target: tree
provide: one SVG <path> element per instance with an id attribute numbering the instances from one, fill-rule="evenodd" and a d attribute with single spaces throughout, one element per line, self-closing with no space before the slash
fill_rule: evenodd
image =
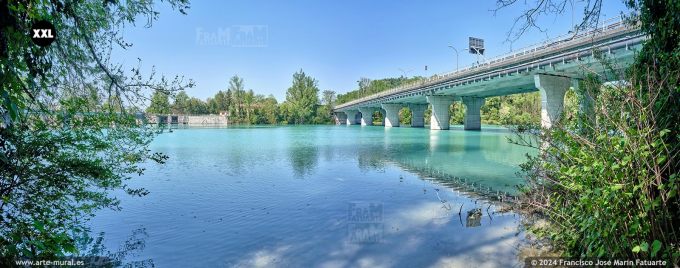
<path id="1" fill-rule="evenodd" d="M 235 75 L 229 80 L 228 92 L 230 92 L 231 99 L 233 100 L 232 106 L 233 114 L 236 118 L 241 119 L 243 118 L 243 95 L 245 95 L 243 79 Z"/>
<path id="2" fill-rule="evenodd" d="M 322 104 L 327 106 L 332 109 L 334 107 L 336 99 L 336 92 L 331 90 L 324 90 L 322 93 Z"/>
<path id="3" fill-rule="evenodd" d="M 193 83 L 180 76 L 170 79 L 154 74 L 144 75 L 139 66 L 130 70 L 109 60 L 109 52 L 115 47 L 126 48 L 130 46 L 122 37 L 123 28 L 141 17 L 150 24 L 158 17 L 156 2 L 151 1 L 56 1 L 0 1 L 0 118 L 0 216 L 0 266 L 16 266 L 11 261 L 21 257 L 34 258 L 49 258 L 77 253 L 75 238 L 87 232 L 87 221 L 95 211 L 105 208 L 118 208 L 118 200 L 110 194 L 112 190 L 121 190 L 135 196 L 145 195 L 147 190 L 129 187 L 126 181 L 143 172 L 142 163 L 148 161 L 163 163 L 165 156 L 151 152 L 148 145 L 155 133 L 148 128 L 138 126 L 133 114 L 128 113 L 142 107 L 150 89 L 168 93 L 192 87 Z M 38 48 L 26 32 L 36 20 L 47 20 L 53 24 L 59 37 L 48 47 Z M 169 5 L 183 13 L 188 7 L 186 0 L 169 0 Z M 108 105 L 98 105 L 91 101 L 95 95 L 100 99 L 108 100 Z M 70 89 L 89 89 L 80 93 L 73 90 L 68 98 L 61 98 Z"/>
<path id="4" fill-rule="evenodd" d="M 245 121 L 252 124 L 251 119 L 252 107 L 255 101 L 255 95 L 252 89 L 248 90 L 243 96 L 244 109 L 246 114 L 245 117 Z"/>
<path id="5" fill-rule="evenodd" d="M 399 110 L 399 118 L 400 124 L 405 125 L 410 125 L 411 123 L 412 117 L 412 113 L 410 109 L 410 108 L 405 107 Z"/>
<path id="6" fill-rule="evenodd" d="M 169 97 L 166 92 L 159 91 L 155 91 L 151 99 L 151 103 L 147 109 L 147 113 L 154 114 L 167 114 L 170 112 L 170 108 Z"/>
<path id="7" fill-rule="evenodd" d="M 175 96 L 172 106 L 172 113 L 179 114 L 186 114 L 189 103 L 189 97 L 186 93 L 185 91 L 179 91 Z"/>
<path id="8" fill-rule="evenodd" d="M 546 30 L 537 23 L 544 17 L 553 18 L 557 14 L 562 14 L 569 11 L 573 12 L 574 0 L 537 0 L 535 5 L 525 5 L 526 7 L 519 17 L 517 16 L 507 34 L 507 41 L 515 41 L 528 31 L 532 29 L 537 29 L 542 32 Z M 586 0 L 579 3 L 582 4 L 583 18 L 579 24 L 575 25 L 573 31 L 574 35 L 581 31 L 597 25 L 600 21 L 600 13 L 603 0 Z M 496 0 L 497 7 L 493 12 L 497 12 L 516 3 L 518 0 Z M 628 2 L 634 2 L 634 0 Z"/>
<path id="9" fill-rule="evenodd" d="M 335 91 L 329 90 L 323 90 L 322 95 L 321 102 L 322 100 L 322 105 L 318 106 L 316 111 L 316 115 L 314 121 L 315 124 L 327 124 L 332 122 L 332 112 L 334 105 L 336 97 L 335 96 Z"/>
<path id="10" fill-rule="evenodd" d="M 358 82 L 359 92 L 360 92 L 360 96 L 363 97 L 369 94 L 368 92 L 372 82 L 369 78 L 362 77 Z"/>
<path id="11" fill-rule="evenodd" d="M 255 95 L 252 107 L 253 107 L 253 115 L 251 118 L 250 123 L 255 124 L 276 124 L 278 121 L 278 115 L 279 111 L 276 99 L 271 95 L 266 97 L 263 95 L 257 94 L 259 95 Z"/>
<path id="12" fill-rule="evenodd" d="M 290 118 L 289 123 L 302 124 L 311 122 L 315 112 L 315 108 L 318 103 L 318 94 L 319 90 L 317 86 L 317 81 L 300 70 L 293 75 L 293 84 L 287 91 L 286 98 L 286 102 L 288 105 L 288 111 Z"/>
<path id="13" fill-rule="evenodd" d="M 196 115 L 209 114 L 210 112 L 209 108 L 207 103 L 199 99 L 192 97 L 191 97 L 188 102 L 186 110 L 186 113 L 193 115 Z"/>
<path id="14" fill-rule="evenodd" d="M 276 124 L 278 121 L 278 115 L 279 111 L 276 98 L 272 95 L 270 95 L 262 101 L 262 113 L 264 117 L 266 120 L 265 122 L 269 124 Z"/>
<path id="15" fill-rule="evenodd" d="M 218 114 L 224 112 L 228 112 L 231 103 L 231 99 L 228 96 L 227 92 L 222 91 L 220 90 L 215 94 L 213 98 L 215 103 L 215 113 Z"/>

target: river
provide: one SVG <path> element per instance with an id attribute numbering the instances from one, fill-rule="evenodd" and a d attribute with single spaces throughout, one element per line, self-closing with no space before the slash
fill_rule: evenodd
<path id="1" fill-rule="evenodd" d="M 530 149 L 511 144 L 506 139 L 513 136 L 507 129 L 484 126 L 482 131 L 463 131 L 460 126 L 444 132 L 418 128 L 385 128 L 378 126 L 278 126 L 274 127 L 238 127 L 211 129 L 179 129 L 159 135 L 151 145 L 151 149 L 169 155 L 165 165 L 148 164 L 145 174 L 130 181 L 130 186 L 147 188 L 151 193 L 144 197 L 132 197 L 120 194 L 122 211 L 102 210 L 91 222 L 93 232 L 103 232 L 107 249 L 115 251 L 134 234 L 143 243 L 144 248 L 126 257 L 125 262 L 146 260 L 158 267 L 504 267 L 518 265 L 517 247 L 524 237 L 518 214 L 503 211 L 495 199 L 514 195 L 522 179 L 515 175 Z"/>

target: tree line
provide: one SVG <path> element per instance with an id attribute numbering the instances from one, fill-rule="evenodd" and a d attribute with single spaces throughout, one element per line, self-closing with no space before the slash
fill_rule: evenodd
<path id="1" fill-rule="evenodd" d="M 346 93 L 337 95 L 337 104 L 341 104 L 357 99 L 397 87 L 402 85 L 411 83 L 419 81 L 424 78 L 420 76 L 409 77 L 401 76 L 394 78 L 388 78 L 372 80 L 368 78 L 363 77 L 358 80 L 357 83 L 358 88 L 354 90 L 349 91 Z"/>
<path id="2" fill-rule="evenodd" d="M 227 115 L 231 123 L 256 124 L 327 124 L 331 122 L 332 107 L 335 101 L 335 92 L 331 90 L 324 90 L 319 97 L 318 81 L 300 70 L 293 75 L 293 83 L 287 90 L 285 102 L 279 103 L 272 94 L 267 96 L 255 93 L 252 89 L 245 90 L 244 79 L 236 75 L 230 78 L 227 89 L 218 91 L 214 96 L 209 98 L 205 101 L 195 97 L 190 97 L 185 91 L 181 91 L 176 94 L 172 95 L 162 91 L 157 91 L 152 95 L 150 104 L 146 110 L 147 113 L 156 114 L 178 114 L 197 115 L 216 114 Z"/>

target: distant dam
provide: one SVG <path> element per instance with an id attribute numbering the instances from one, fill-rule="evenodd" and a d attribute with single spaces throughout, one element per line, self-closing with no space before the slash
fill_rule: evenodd
<path id="1" fill-rule="evenodd" d="M 224 115 L 218 115 L 214 114 L 206 115 L 174 115 L 170 114 L 166 115 L 152 114 L 146 114 L 147 123 L 154 124 L 162 124 L 194 126 L 225 126 L 229 124 L 228 116 Z"/>

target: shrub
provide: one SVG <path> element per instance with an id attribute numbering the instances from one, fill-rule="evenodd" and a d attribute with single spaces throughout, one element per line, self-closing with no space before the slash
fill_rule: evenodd
<path id="1" fill-rule="evenodd" d="M 678 195 L 680 179 L 672 167 L 677 155 L 676 145 L 668 143 L 668 135 L 677 135 L 677 131 L 659 127 L 657 120 L 665 115 L 653 108 L 665 94 L 667 80 L 641 74 L 655 72 L 653 65 L 644 70 L 632 69 L 627 82 L 603 87 L 595 76 L 581 83 L 582 94 L 595 96 L 593 115 L 579 114 L 579 120 L 564 121 L 550 129 L 544 129 L 536 140 L 522 139 L 519 143 L 540 148 L 540 154 L 522 165 L 528 181 L 524 194 L 524 204 L 534 208 L 549 219 L 552 224 L 544 229 L 532 228 L 535 233 L 548 237 L 570 257 L 646 258 L 661 259 L 677 263 L 680 258 L 680 248 L 678 244 L 680 209 Z"/>

